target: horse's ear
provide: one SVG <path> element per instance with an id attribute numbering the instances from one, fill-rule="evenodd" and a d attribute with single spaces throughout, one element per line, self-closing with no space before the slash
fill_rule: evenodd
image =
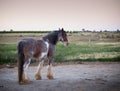
<path id="1" fill-rule="evenodd" d="M 64 31 L 63 27 L 61 30 L 59 27 L 59 31 L 62 31 L 60 32 Z"/>
<path id="2" fill-rule="evenodd" d="M 64 31 L 63 27 L 61 30 Z"/>

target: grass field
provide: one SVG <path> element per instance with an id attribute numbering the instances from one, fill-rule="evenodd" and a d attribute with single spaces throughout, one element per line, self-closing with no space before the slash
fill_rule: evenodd
<path id="1" fill-rule="evenodd" d="M 70 44 L 69 46 L 65 46 L 61 43 L 57 43 L 59 44 L 56 46 L 56 51 L 55 55 L 54 62 L 87 62 L 95 61 L 106 62 L 119 62 L 120 60 L 120 46 L 119 37 L 120 33 L 109 33 L 110 32 L 106 33 L 72 33 L 68 33 L 68 38 L 70 42 Z M 21 39 L 27 37 L 31 37 L 37 39 L 39 39 L 47 33 L 44 33 L 10 33 L 6 33 L 2 34 L 1 32 L 0 37 L 0 64 L 7 63 L 17 63 L 17 49 L 16 51 L 17 42 Z"/>

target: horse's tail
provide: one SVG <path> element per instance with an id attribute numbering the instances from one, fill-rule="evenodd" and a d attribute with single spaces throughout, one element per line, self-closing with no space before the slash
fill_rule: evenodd
<path id="1" fill-rule="evenodd" d="M 22 81 L 23 72 L 24 58 L 24 50 L 23 52 L 24 43 L 22 41 L 18 43 L 18 77 L 19 85 Z"/>

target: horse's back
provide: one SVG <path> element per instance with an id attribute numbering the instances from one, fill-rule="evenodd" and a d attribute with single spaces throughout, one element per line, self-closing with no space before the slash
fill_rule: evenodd
<path id="1" fill-rule="evenodd" d="M 36 40 L 31 38 L 27 38 L 22 40 L 17 44 L 22 44 L 24 53 L 24 55 L 29 56 L 33 56 L 31 57 L 37 58 L 42 55 L 40 54 L 43 53 L 44 53 L 48 51 L 48 47 L 49 48 L 44 40 Z"/>
<path id="2" fill-rule="evenodd" d="M 22 39 L 20 42 L 19 40 L 18 47 L 19 50 L 19 45 L 22 45 L 24 54 L 24 55 L 28 56 L 33 54 L 31 53 L 34 52 L 36 43 L 36 40 L 35 40 L 31 38 L 24 38 L 26 39 Z"/>
<path id="3" fill-rule="evenodd" d="M 19 41 L 18 45 L 19 44 L 21 43 L 24 47 L 28 49 L 29 47 L 31 50 L 34 45 L 35 47 L 36 42 L 37 41 L 31 38 L 24 38 L 26 39 L 21 39 L 23 40 Z"/>

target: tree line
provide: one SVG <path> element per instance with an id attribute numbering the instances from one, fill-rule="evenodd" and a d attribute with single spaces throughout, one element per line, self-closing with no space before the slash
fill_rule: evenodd
<path id="1" fill-rule="evenodd" d="M 84 29 L 76 30 L 67 30 L 67 33 L 74 33 L 87 32 L 120 32 L 120 29 L 112 30 L 114 31 L 106 30 L 97 30 L 99 31 L 94 30 L 90 30 L 83 28 Z M 49 30 L 45 31 L 41 30 L 37 31 L 36 30 L 30 31 L 31 30 L 25 31 L 18 31 L 11 29 L 9 31 L 3 30 L 4 31 L 0 31 L 0 33 L 50 33 L 52 31 Z"/>

